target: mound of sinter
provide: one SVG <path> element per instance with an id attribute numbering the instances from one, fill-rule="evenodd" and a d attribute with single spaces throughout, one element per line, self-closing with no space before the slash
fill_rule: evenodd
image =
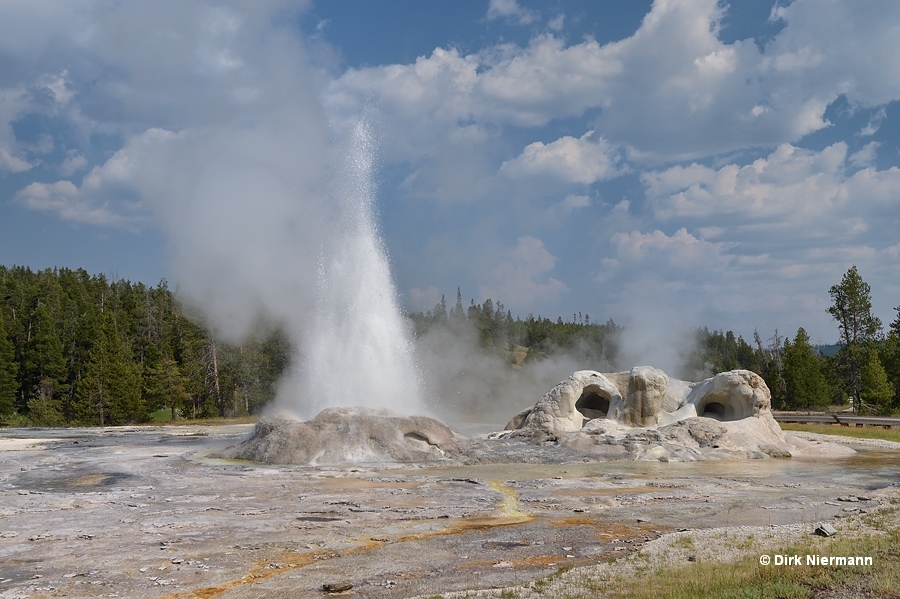
<path id="1" fill-rule="evenodd" d="M 312 421 L 301 421 L 284 416 L 264 417 L 258 421 L 254 434 L 249 440 L 220 452 L 220 457 L 242 459 L 271 464 L 317 465 L 323 464 L 370 463 L 397 463 L 433 461 L 459 454 L 454 431 L 440 421 L 426 417 L 402 417 L 390 411 L 360 408 L 328 408 L 319 413 Z"/>
<path id="2" fill-rule="evenodd" d="M 822 453 L 826 450 L 792 437 L 786 438 L 771 413 L 771 393 L 759 375 L 747 370 L 734 370 L 694 383 L 669 378 L 662 370 L 640 365 L 629 372 L 606 374 L 587 370 L 577 372 L 545 394 L 534 406 L 522 411 L 511 420 L 499 437 L 516 437 L 540 443 L 554 443 L 627 459 L 676 460 L 782 457 L 794 455 Z"/>

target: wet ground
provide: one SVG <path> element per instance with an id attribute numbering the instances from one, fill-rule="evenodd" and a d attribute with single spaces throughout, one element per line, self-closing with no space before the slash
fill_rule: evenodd
<path id="1" fill-rule="evenodd" d="M 208 453 L 246 438 L 252 426 L 184 427 L 0 431 L 0 597 L 168 597 L 172 598 L 321 597 L 323 584 L 352 583 L 346 597 L 404 597 L 520 583 L 568 566 L 595 564 L 634 550 L 646 541 L 673 530 L 722 526 L 811 523 L 868 508 L 867 492 L 898 482 L 900 451 L 864 450 L 850 458 L 754 460 L 737 462 L 506 464 L 388 468 L 267 467 L 209 459 Z"/>

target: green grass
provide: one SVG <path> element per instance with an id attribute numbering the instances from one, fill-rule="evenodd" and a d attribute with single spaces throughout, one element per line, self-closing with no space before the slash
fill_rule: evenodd
<path id="1" fill-rule="evenodd" d="M 676 599 L 685 597 L 734 598 L 798 598 L 815 596 L 816 591 L 841 585 L 863 590 L 876 597 L 900 597 L 892 591 L 900 588 L 900 533 L 893 531 L 886 535 L 823 541 L 809 546 L 790 546 L 766 554 L 800 555 L 804 561 L 806 553 L 827 556 L 873 556 L 873 566 L 818 567 L 814 566 L 760 566 L 757 554 L 733 564 L 694 563 L 686 567 L 661 569 L 606 590 L 608 597 L 627 599 Z"/>
<path id="2" fill-rule="evenodd" d="M 846 597 L 867 597 L 871 599 L 900 599 L 900 531 L 897 526 L 897 515 L 900 510 L 900 499 L 892 498 L 890 504 L 870 514 L 863 515 L 860 521 L 868 527 L 863 535 L 844 531 L 828 539 L 810 536 L 796 544 L 771 547 L 752 537 L 741 538 L 738 544 L 752 552 L 732 564 L 707 561 L 686 562 L 683 566 L 660 567 L 641 561 L 641 552 L 629 558 L 638 560 L 627 575 L 616 575 L 615 571 L 563 570 L 537 580 L 525 589 L 505 589 L 500 599 L 566 599 L 602 597 L 608 599 L 672 599 L 695 598 L 730 599 L 798 599 L 820 597 L 822 590 L 840 588 Z M 873 566 L 805 566 L 805 555 L 873 557 Z M 800 555 L 803 565 L 791 566 L 760 565 L 758 556 L 763 555 Z M 672 543 L 672 548 L 683 550 L 692 546 L 679 538 Z"/>
<path id="3" fill-rule="evenodd" d="M 853 538 L 813 540 L 808 546 L 791 546 L 759 552 L 768 554 L 799 555 L 803 561 L 808 553 L 826 556 L 873 556 L 873 566 L 761 566 L 756 553 L 734 563 L 694 562 L 681 567 L 639 568 L 631 576 L 603 579 L 586 573 L 552 585 L 552 580 L 539 579 L 532 586 L 538 597 L 553 599 L 599 597 L 614 599 L 672 599 L 695 598 L 729 599 L 798 599 L 817 596 L 821 590 L 843 587 L 856 596 L 885 599 L 900 598 L 900 532 L 892 531 L 887 534 Z M 513 590 L 505 590 L 500 598 L 511 599 L 524 596 Z"/>
<path id="4" fill-rule="evenodd" d="M 816 433 L 820 434 L 846 436 L 855 438 L 884 440 L 889 441 L 900 442 L 900 430 L 896 429 L 885 429 L 881 427 L 869 426 L 860 427 L 852 426 L 847 427 L 838 425 L 822 424 L 790 423 L 779 423 L 781 428 L 785 430 Z"/>

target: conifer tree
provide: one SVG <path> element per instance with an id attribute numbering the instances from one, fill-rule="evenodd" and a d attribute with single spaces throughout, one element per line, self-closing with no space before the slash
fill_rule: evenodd
<path id="1" fill-rule="evenodd" d="M 895 332 L 892 324 L 891 331 L 879 348 L 879 355 L 888 379 L 892 386 L 894 391 L 894 395 L 891 408 L 896 409 L 900 408 L 900 333 Z"/>
<path id="2" fill-rule="evenodd" d="M 175 360 L 171 358 L 161 358 L 157 363 L 146 368 L 144 392 L 145 403 L 149 411 L 166 408 L 170 410 L 172 421 L 177 418 L 178 411 L 189 405 L 191 399 L 186 389 L 188 385 Z"/>
<path id="3" fill-rule="evenodd" d="M 871 287 L 861 278 L 854 264 L 843 277 L 840 284 L 833 285 L 829 291 L 833 301 L 832 306 L 827 310 L 838 323 L 841 336 L 842 347 L 839 353 L 839 362 L 848 388 L 854 402 L 854 410 L 859 411 L 863 389 L 862 371 L 868 360 L 869 346 L 882 329 L 882 322 L 871 313 Z"/>
<path id="4" fill-rule="evenodd" d="M 14 414 L 16 393 L 18 386 L 16 378 L 18 366 L 15 360 L 15 349 L 7 334 L 2 310 L 0 310 L 0 418 Z"/>
<path id="5" fill-rule="evenodd" d="M 830 401 L 830 390 L 819 363 L 819 359 L 812 349 L 808 335 L 802 327 L 798 329 L 793 343 L 786 339 L 783 357 L 783 369 L 782 374 L 785 386 L 785 400 L 787 407 L 794 409 L 814 410 L 824 409 Z"/>
<path id="6" fill-rule="evenodd" d="M 84 376 L 77 387 L 77 414 L 83 422 L 102 426 L 142 421 L 147 418 L 141 396 L 141 381 L 140 366 L 133 361 L 131 347 L 122 337 L 117 328 L 114 316 L 111 310 L 106 310 L 101 317 L 98 335 L 89 353 L 89 357 Z"/>
<path id="7" fill-rule="evenodd" d="M 20 370 L 21 384 L 21 397 L 27 404 L 31 399 L 38 398 L 45 402 L 52 402 L 53 406 L 45 406 L 49 411 L 57 410 L 61 412 L 61 405 L 58 406 L 60 394 L 65 392 L 66 365 L 63 350 L 63 346 L 58 329 L 46 304 L 39 302 L 31 315 L 26 328 L 22 362 Z"/>
<path id="8" fill-rule="evenodd" d="M 865 410 L 884 415 L 889 414 L 894 393 L 894 389 L 879 359 L 876 351 L 871 349 L 865 352 L 865 360 L 861 369 L 861 405 Z"/>

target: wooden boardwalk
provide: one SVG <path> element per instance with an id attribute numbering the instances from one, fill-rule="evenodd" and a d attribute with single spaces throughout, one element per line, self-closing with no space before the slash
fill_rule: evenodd
<path id="1" fill-rule="evenodd" d="M 900 428 L 900 418 L 892 417 L 883 417 L 861 416 L 848 412 L 829 413 L 821 412 L 780 412 L 774 411 L 773 415 L 776 421 L 786 423 L 811 423 L 861 427 L 866 426 L 880 426 L 887 429 L 895 427 Z"/>

